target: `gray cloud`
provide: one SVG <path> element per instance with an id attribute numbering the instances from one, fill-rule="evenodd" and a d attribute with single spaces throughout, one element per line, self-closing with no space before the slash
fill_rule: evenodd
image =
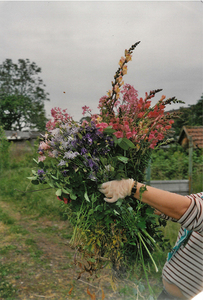
<path id="1" fill-rule="evenodd" d="M 96 113 L 99 99 L 111 86 L 111 81 L 118 66 L 118 62 L 125 49 L 130 47 L 135 42 L 141 40 L 141 44 L 135 49 L 132 60 L 128 65 L 129 72 L 124 78 L 126 83 L 132 84 L 139 92 L 139 96 L 152 89 L 163 88 L 163 93 L 168 97 L 174 96 L 186 102 L 186 105 L 196 103 L 203 91 L 202 87 L 203 77 L 202 55 L 203 51 L 202 24 L 202 10 L 203 6 L 201 2 L 196 2 L 132 1 L 109 2 L 104 1 L 64 2 L 0 2 L 0 63 L 9 58 L 16 62 L 20 58 L 28 58 L 42 68 L 42 78 L 50 95 L 51 102 L 45 104 L 48 116 L 52 107 L 57 106 L 64 108 L 68 108 L 68 112 L 78 120 L 82 117 L 81 110 L 82 105 L 89 105 Z"/>

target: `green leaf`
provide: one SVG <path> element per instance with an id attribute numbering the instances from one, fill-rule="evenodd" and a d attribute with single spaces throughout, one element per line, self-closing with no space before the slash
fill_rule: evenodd
<path id="1" fill-rule="evenodd" d="M 99 212 L 103 211 L 103 206 L 102 205 L 98 205 L 95 209 L 95 211 L 101 211 Z"/>
<path id="2" fill-rule="evenodd" d="M 143 222 L 138 222 L 137 224 L 137 228 L 138 226 L 141 230 L 142 229 L 146 228 L 146 224 L 145 221 L 141 221 Z"/>
<path id="3" fill-rule="evenodd" d="M 87 202 L 90 202 L 90 200 L 88 196 L 87 191 L 84 193 L 84 197 Z"/>
<path id="4" fill-rule="evenodd" d="M 111 134 L 115 132 L 116 130 L 113 129 L 112 126 L 109 126 L 105 128 L 103 132 L 109 134 Z"/>
<path id="5" fill-rule="evenodd" d="M 38 164 L 38 161 L 33 158 L 33 161 Z"/>
<path id="6" fill-rule="evenodd" d="M 35 177 L 27 177 L 27 179 L 35 181 L 36 179 L 37 181 L 37 176 L 33 176 Z"/>
<path id="7" fill-rule="evenodd" d="M 129 159 L 127 157 L 121 156 L 117 156 L 117 159 L 122 162 L 126 164 L 127 163 Z"/>
<path id="8" fill-rule="evenodd" d="M 135 148 L 135 146 L 131 141 L 126 138 L 122 138 L 118 139 L 118 144 L 122 149 L 127 150 L 130 148 Z"/>
<path id="9" fill-rule="evenodd" d="M 78 136 L 81 140 L 83 136 L 79 133 L 77 133 Z"/>
<path id="10" fill-rule="evenodd" d="M 122 205 L 123 201 L 123 199 L 118 199 L 118 200 L 115 205 L 119 207 Z"/>
<path id="11" fill-rule="evenodd" d="M 77 198 L 77 197 L 74 193 L 70 193 L 70 197 L 72 200 L 76 200 Z"/>
<path id="12" fill-rule="evenodd" d="M 39 183 L 39 181 L 37 180 L 32 180 L 31 183 L 35 185 L 38 185 Z"/>
<path id="13" fill-rule="evenodd" d="M 62 189 L 58 189 L 55 194 L 57 195 L 55 196 L 61 196 L 62 194 Z"/>
<path id="14" fill-rule="evenodd" d="M 62 188 L 63 193 L 68 194 L 72 193 L 71 192 L 71 190 L 67 188 L 66 189 Z"/>
<path id="15" fill-rule="evenodd" d="M 114 143 L 117 145 L 118 144 L 118 140 L 116 136 L 114 135 L 112 135 Z"/>
<path id="16" fill-rule="evenodd" d="M 123 138 L 119 138 L 121 139 L 118 139 L 118 144 L 122 149 L 127 150 L 129 149 L 129 147 L 125 141 L 124 142 Z"/>

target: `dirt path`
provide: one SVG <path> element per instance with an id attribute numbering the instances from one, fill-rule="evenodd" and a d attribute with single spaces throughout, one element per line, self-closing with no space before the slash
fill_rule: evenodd
<path id="1" fill-rule="evenodd" d="M 113 290 L 110 281 L 110 276 L 107 269 L 98 280 L 92 281 L 88 281 L 85 275 L 81 279 L 77 280 L 78 273 L 73 262 L 74 251 L 69 245 L 68 240 L 71 230 L 67 223 L 59 220 L 52 220 L 48 217 L 38 218 L 35 216 L 26 216 L 17 211 L 13 204 L 0 201 L 0 207 L 1 211 L 0 220 L 0 275 L 1 279 L 0 290 L 0 299 L 23 299 L 27 300 L 32 299 L 46 299 L 55 300 L 76 299 L 80 300 L 85 299 L 98 299 L 113 300 L 136 299 L 136 296 L 128 295 L 125 292 L 121 293 Z M 136 294 L 136 284 L 133 289 Z"/>

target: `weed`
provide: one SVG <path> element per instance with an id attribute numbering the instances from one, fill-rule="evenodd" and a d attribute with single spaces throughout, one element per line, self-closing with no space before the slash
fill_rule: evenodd
<path id="1" fill-rule="evenodd" d="M 27 239 L 25 241 L 26 246 L 27 245 L 32 245 L 30 246 L 36 245 L 36 242 L 31 238 Z"/>
<path id="2" fill-rule="evenodd" d="M 12 267 L 9 265 L 3 265 L 0 261 L 0 299 L 14 299 L 16 298 L 11 298 L 15 296 L 17 291 L 15 287 L 10 283 L 9 282 L 7 278 L 8 274 L 12 273 L 13 271 Z"/>
<path id="3" fill-rule="evenodd" d="M 14 224 L 15 220 L 1 209 L 1 206 L 0 208 L 0 221 L 4 223 L 2 224 L 9 225 L 10 225 Z"/>
<path id="4" fill-rule="evenodd" d="M 0 253 L 1 255 L 5 255 L 9 253 L 10 251 L 15 250 L 18 248 L 14 245 L 8 245 L 6 246 L 5 246 L 1 248 L 0 249 Z"/>
<path id="5" fill-rule="evenodd" d="M 10 226 L 9 231 L 11 233 L 25 235 L 29 233 L 26 229 L 19 225 L 12 225 L 14 226 Z"/>

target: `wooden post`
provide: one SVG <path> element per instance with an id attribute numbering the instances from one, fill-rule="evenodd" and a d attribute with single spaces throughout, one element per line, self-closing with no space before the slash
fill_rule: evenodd
<path id="1" fill-rule="evenodd" d="M 193 189 L 192 186 L 192 161 L 193 163 L 192 159 L 193 149 L 192 137 L 189 137 L 189 194 L 192 194 Z"/>
<path id="2" fill-rule="evenodd" d="M 146 171 L 146 184 L 149 185 L 150 185 L 151 173 L 151 157 L 148 163 L 148 165 Z"/>

